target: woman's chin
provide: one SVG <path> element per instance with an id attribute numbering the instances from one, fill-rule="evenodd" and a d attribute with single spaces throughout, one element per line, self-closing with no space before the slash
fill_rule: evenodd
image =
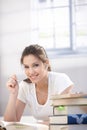
<path id="1" fill-rule="evenodd" d="M 33 83 L 37 83 L 38 81 L 34 79 L 32 79 L 31 82 Z"/>

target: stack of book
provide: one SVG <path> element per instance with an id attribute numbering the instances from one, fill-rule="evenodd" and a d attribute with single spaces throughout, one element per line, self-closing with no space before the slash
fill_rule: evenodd
<path id="1" fill-rule="evenodd" d="M 51 104 L 53 107 L 53 115 L 50 115 L 49 118 L 49 130 L 75 130 L 79 129 L 80 130 L 87 129 L 87 94 L 69 94 L 61 95 L 55 94 L 57 95 L 53 95 L 50 100 L 51 100 Z"/>

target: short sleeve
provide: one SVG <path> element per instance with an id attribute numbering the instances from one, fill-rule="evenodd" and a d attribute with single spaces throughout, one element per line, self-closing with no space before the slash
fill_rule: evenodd
<path id="1" fill-rule="evenodd" d="M 54 84 L 54 93 L 59 93 L 60 94 L 62 92 L 68 87 L 72 85 L 73 85 L 73 83 L 69 77 L 69 76 L 64 73 L 57 73 L 59 74 L 55 73 L 57 74 L 53 77 L 55 77 Z"/>

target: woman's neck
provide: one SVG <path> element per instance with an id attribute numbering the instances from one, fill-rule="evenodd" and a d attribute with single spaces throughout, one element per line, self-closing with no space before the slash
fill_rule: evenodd
<path id="1" fill-rule="evenodd" d="M 48 76 L 46 76 L 43 80 L 39 82 L 35 85 L 37 90 L 43 90 L 48 88 Z"/>
<path id="2" fill-rule="evenodd" d="M 43 105 L 47 102 L 48 94 L 48 76 L 46 79 L 45 77 L 43 81 L 38 83 L 37 85 L 36 83 L 36 92 L 37 100 L 39 104 Z M 43 99 L 43 97 L 44 97 L 44 98 Z"/>

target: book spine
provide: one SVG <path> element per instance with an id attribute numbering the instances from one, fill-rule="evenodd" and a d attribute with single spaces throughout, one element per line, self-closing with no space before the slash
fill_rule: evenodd
<path id="1" fill-rule="evenodd" d="M 78 124 L 74 125 L 61 125 L 49 124 L 49 130 L 86 130 L 87 129 L 87 125 L 85 124 L 84 126 L 83 124 L 77 125 Z"/>
<path id="2" fill-rule="evenodd" d="M 87 124 L 87 114 L 71 114 L 69 115 L 68 116 L 68 124 Z"/>
<path id="3" fill-rule="evenodd" d="M 87 105 L 75 105 L 71 106 L 73 105 L 69 106 L 68 105 L 66 106 L 61 105 L 59 106 L 53 106 L 53 115 L 60 115 L 73 114 L 78 114 L 76 113 L 81 114 L 85 114 L 86 113 Z"/>
<path id="4" fill-rule="evenodd" d="M 61 125 L 49 124 L 49 130 L 70 130 L 67 128 L 70 128 L 66 125 Z"/>
<path id="5" fill-rule="evenodd" d="M 71 105 L 69 106 L 73 105 L 75 106 L 76 105 L 87 105 L 87 98 L 79 98 L 75 99 L 76 98 L 72 99 L 61 99 L 55 100 L 51 100 L 51 104 L 52 106 L 65 105 Z"/>
<path id="6" fill-rule="evenodd" d="M 87 124 L 87 114 L 69 114 L 67 115 L 66 115 L 62 116 L 64 115 L 56 116 L 58 115 L 54 116 L 50 116 L 49 118 L 50 120 L 50 124 L 63 124 L 61 125 L 70 124 Z"/>
<path id="7" fill-rule="evenodd" d="M 69 107 L 65 106 L 59 105 L 61 106 L 53 106 L 53 115 L 64 115 L 68 114 L 67 108 Z"/>

